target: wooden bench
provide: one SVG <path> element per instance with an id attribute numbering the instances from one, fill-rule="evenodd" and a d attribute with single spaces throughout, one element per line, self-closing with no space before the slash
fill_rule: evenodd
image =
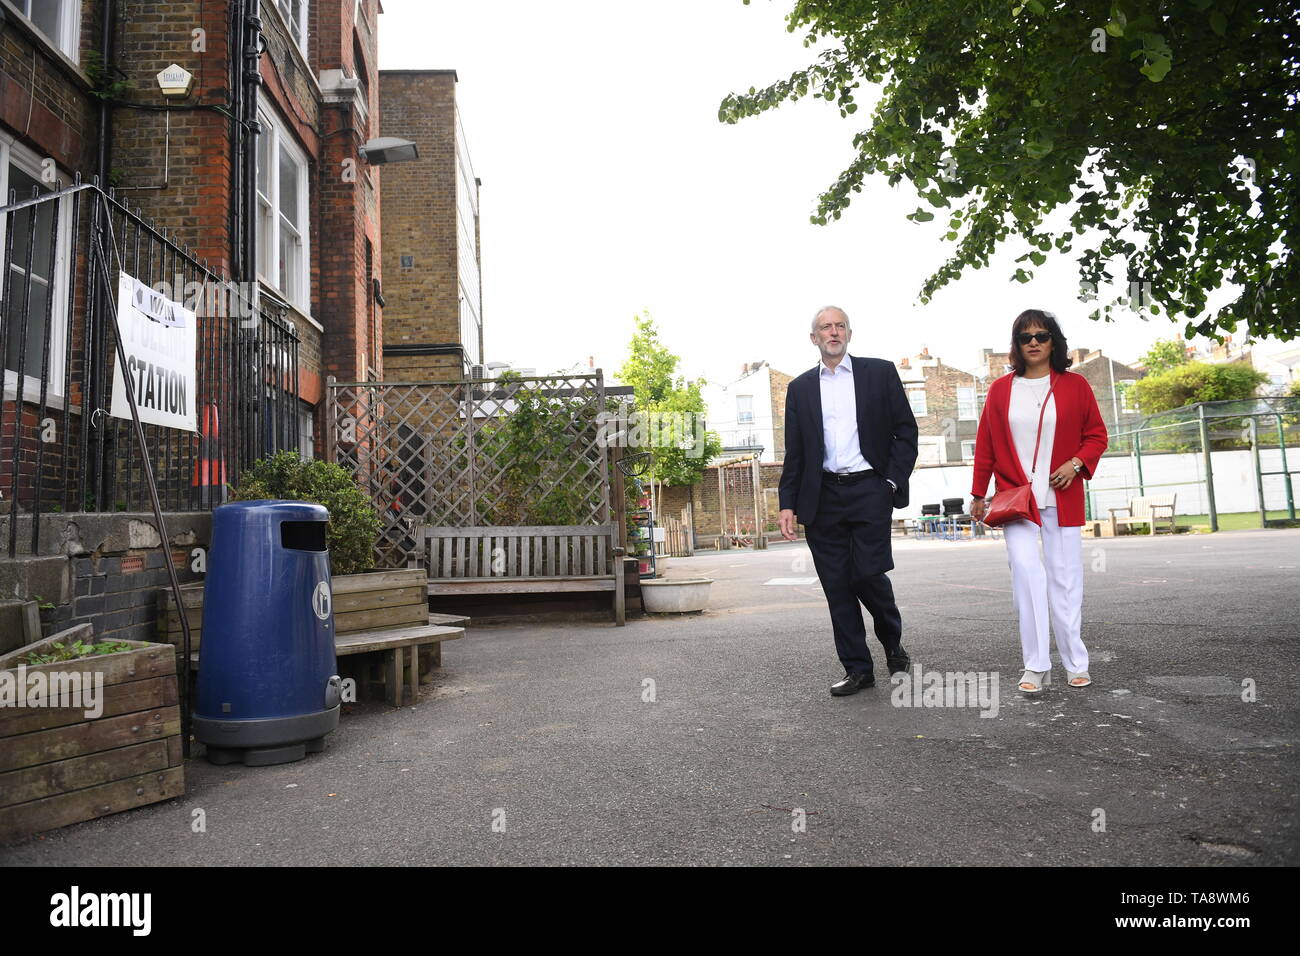
<path id="1" fill-rule="evenodd" d="M 428 596 L 612 591 L 614 623 L 625 625 L 625 596 L 621 562 L 623 554 L 617 524 L 597 526 L 544 526 L 420 527 L 417 540 L 422 543 Z"/>
<path id="2" fill-rule="evenodd" d="M 1118 525 L 1149 524 L 1151 536 L 1156 534 L 1158 522 L 1167 522 L 1169 532 L 1174 533 L 1176 529 L 1175 508 L 1176 494 L 1137 497 L 1132 499 L 1127 507 L 1109 508 L 1111 535 L 1118 535 Z"/>
<path id="3" fill-rule="evenodd" d="M 404 687 L 409 687 L 409 702 L 415 702 L 418 683 L 441 663 L 441 642 L 462 638 L 468 617 L 428 613 L 425 574 L 418 568 L 334 577 L 331 581 L 337 658 L 359 655 L 384 655 L 383 667 L 370 666 L 380 662 L 361 659 L 358 686 L 364 693 L 370 683 L 382 684 L 387 702 L 401 706 Z M 202 582 L 181 587 L 191 631 L 191 670 L 198 668 L 202 626 L 203 586 Z M 179 648 L 183 638 L 171 590 L 159 591 L 158 638 Z"/>

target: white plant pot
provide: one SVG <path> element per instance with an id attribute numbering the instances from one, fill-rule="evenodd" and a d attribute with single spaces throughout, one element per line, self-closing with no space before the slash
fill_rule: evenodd
<path id="1" fill-rule="evenodd" d="M 667 579 L 650 579 L 640 581 L 642 601 L 645 611 L 652 613 L 678 613 L 704 610 L 708 602 L 709 589 L 713 579 L 698 578 L 673 580 Z"/>

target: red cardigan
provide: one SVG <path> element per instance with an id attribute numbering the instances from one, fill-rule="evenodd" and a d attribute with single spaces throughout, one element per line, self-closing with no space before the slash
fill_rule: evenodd
<path id="1" fill-rule="evenodd" d="M 1053 372 L 1056 422 L 1050 468 L 1052 472 L 1074 456 L 1083 461 L 1083 468 L 1067 489 L 1055 491 L 1059 526 L 1081 526 L 1084 522 L 1084 478 L 1091 478 L 1108 443 L 1108 435 L 1090 384 L 1080 374 Z M 990 387 L 979 423 L 975 450 L 972 495 L 977 497 L 986 495 L 990 477 L 995 478 L 998 491 L 1028 484 L 1029 480 L 1021 465 L 1013 443 L 1008 419 L 1011 388 L 1015 373 L 1009 373 L 995 381 Z"/>

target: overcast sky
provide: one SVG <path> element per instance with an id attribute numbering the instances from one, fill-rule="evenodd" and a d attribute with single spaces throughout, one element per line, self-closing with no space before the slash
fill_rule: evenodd
<path id="1" fill-rule="evenodd" d="M 791 374 L 812 366 L 818 357 L 806 334 L 816 307 L 832 302 L 848 310 L 854 331 L 850 352 L 897 360 L 926 348 L 948 364 L 974 371 L 983 346 L 1005 348 L 1012 318 L 1025 307 L 1055 311 L 1072 347 L 1100 348 L 1122 361 L 1136 360 L 1157 338 L 1177 335 L 1177 327 L 1162 316 L 1146 322 L 1135 314 L 1107 325 L 1086 319 L 1073 257 L 1050 259 L 1029 285 L 1009 281 L 1018 247 L 948 287 L 925 307 L 916 302 L 921 283 L 953 249 L 939 239 L 946 217 L 919 226 L 903 218 L 918 205 L 911 188 L 872 181 L 837 222 L 821 227 L 808 223 L 818 195 L 853 158 L 852 136 L 869 121 L 870 97 L 861 94 L 858 114 L 843 120 L 834 105 L 811 97 L 729 127 L 717 121 L 718 104 L 728 92 L 763 86 L 811 62 L 816 53 L 784 28 L 791 0 L 641 0 L 385 0 L 379 31 L 381 69 L 457 69 L 458 100 L 475 171 L 481 179 L 481 235 L 486 359 L 549 372 L 593 360 L 610 375 L 624 362 L 636 312 L 650 311 L 667 345 L 683 357 L 682 372 L 723 384 L 738 376 L 742 363 L 765 359 Z M 1269 342 L 1266 354 L 1286 347 Z"/>

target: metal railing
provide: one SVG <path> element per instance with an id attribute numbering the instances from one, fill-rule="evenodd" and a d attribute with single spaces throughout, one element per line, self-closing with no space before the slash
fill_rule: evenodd
<path id="1" fill-rule="evenodd" d="M 12 558 L 18 550 L 18 516 L 30 517 L 30 550 L 38 553 L 40 516 L 48 513 L 149 510 L 151 477 L 163 510 L 207 510 L 225 499 L 225 490 L 254 459 L 298 443 L 298 338 L 294 326 L 246 285 L 232 283 L 156 225 L 95 184 L 78 182 L 20 200 L 12 194 L 0 213 L 3 236 L 3 269 L 0 273 L 0 357 L 4 378 L 0 415 L 0 511 L 9 513 L 7 551 Z M 177 393 L 196 423 L 196 431 L 143 423 L 143 443 L 136 440 L 134 421 L 111 415 L 114 372 L 120 353 L 117 340 L 118 276 L 125 273 L 195 312 L 195 394 Z M 146 468 L 140 446 L 148 449 L 150 468 Z"/>

